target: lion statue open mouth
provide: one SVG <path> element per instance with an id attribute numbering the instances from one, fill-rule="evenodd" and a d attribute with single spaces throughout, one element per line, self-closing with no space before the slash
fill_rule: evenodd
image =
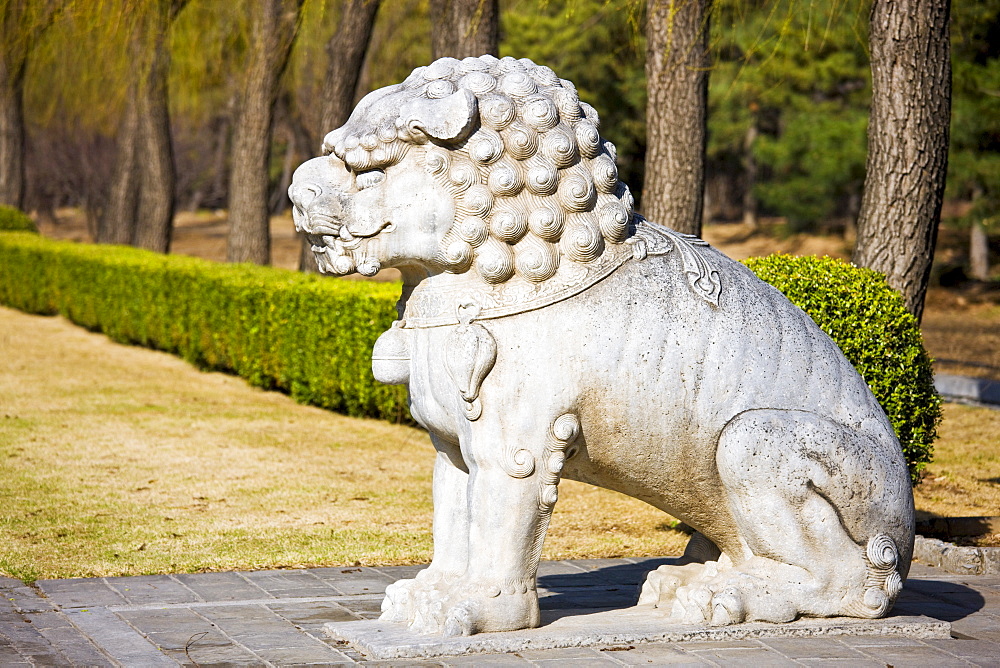
<path id="1" fill-rule="evenodd" d="M 642 499 L 697 529 L 682 561 L 649 574 L 638 603 L 691 623 L 786 622 L 801 616 L 884 617 L 902 588 L 913 546 L 913 503 L 907 467 L 891 426 L 864 382 L 826 334 L 778 292 L 700 240 L 642 219 L 618 176 L 613 145 L 601 139 L 596 111 L 580 101 L 572 84 L 528 60 L 483 58 L 442 59 L 363 99 L 346 124 L 325 137 L 324 155 L 300 166 L 290 189 L 297 228 L 308 236 L 322 272 L 375 274 L 383 267 L 398 267 L 404 280 L 398 320 L 374 345 L 373 372 L 383 382 L 408 384 L 413 417 L 428 429 L 438 453 L 434 471 L 434 559 L 417 577 L 388 587 L 382 619 L 401 621 L 420 633 L 466 634 L 533 627 L 540 623 L 534 576 L 561 477 L 597 484 Z"/>

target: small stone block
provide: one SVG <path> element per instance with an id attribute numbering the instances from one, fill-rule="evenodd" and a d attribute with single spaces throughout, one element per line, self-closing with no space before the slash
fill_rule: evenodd
<path id="1" fill-rule="evenodd" d="M 113 589 L 104 583 L 101 578 L 40 580 L 36 584 L 55 604 L 64 609 L 74 608 L 97 607 L 126 604 L 126 599 Z"/>
<path id="2" fill-rule="evenodd" d="M 258 571 L 241 573 L 245 578 L 271 595 L 277 598 L 300 598 L 334 596 L 340 593 L 323 580 L 307 571 L 299 570 L 291 570 L 287 571 Z"/>
<path id="3" fill-rule="evenodd" d="M 207 602 L 258 600 L 273 598 L 270 594 L 235 573 L 199 573 L 197 574 L 178 574 L 173 577 L 195 592 Z"/>
<path id="4" fill-rule="evenodd" d="M 677 624 L 648 608 L 635 607 L 591 614 L 563 615 L 539 628 L 500 633 L 485 633 L 464 637 L 423 636 L 413 633 L 402 624 L 380 621 L 334 622 L 324 627 L 331 637 L 348 642 L 371 659 L 404 659 L 488 653 L 506 653 L 557 648 L 619 646 L 653 642 L 728 641 L 758 638 L 805 638 L 842 635 L 905 636 L 916 638 L 949 638 L 951 630 L 950 624 L 925 617 L 894 617 L 878 620 L 865 620 L 849 618 L 804 619 L 788 624 L 751 623 L 724 627 Z"/>
<path id="5" fill-rule="evenodd" d="M 105 578 L 105 583 L 124 597 L 131 603 L 136 605 L 151 604 L 179 604 L 199 602 L 202 600 L 197 594 L 169 576 L 165 575 L 153 575 L 149 576 L 115 577 Z"/>

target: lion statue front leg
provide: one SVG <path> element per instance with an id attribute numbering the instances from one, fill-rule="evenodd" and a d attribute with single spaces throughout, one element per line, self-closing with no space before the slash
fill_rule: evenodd
<path id="1" fill-rule="evenodd" d="M 462 438 L 462 450 L 468 469 L 467 475 L 440 453 L 435 471 L 435 556 L 431 566 L 414 579 L 390 586 L 382 618 L 408 622 L 414 632 L 425 634 L 463 635 L 537 627 L 540 621 L 535 580 L 544 536 L 557 495 L 557 486 L 567 446 L 578 436 L 579 424 L 575 416 L 567 413 L 550 422 L 548 433 L 530 435 L 534 424 L 511 424 L 501 420 L 499 413 L 469 424 Z M 466 494 L 458 490 L 459 474 L 467 476 Z M 458 575 L 459 564 L 465 567 Z"/>
<path id="2" fill-rule="evenodd" d="M 433 524 L 434 554 L 430 565 L 411 579 L 400 580 L 388 586 L 382 603 L 380 620 L 412 623 L 418 615 L 418 611 L 432 606 L 431 601 L 442 599 L 442 594 L 465 573 L 468 562 L 469 524 L 468 501 L 469 474 L 457 445 L 449 443 L 432 433 L 431 439 L 437 451 L 433 477 L 433 495 L 434 513 Z"/>

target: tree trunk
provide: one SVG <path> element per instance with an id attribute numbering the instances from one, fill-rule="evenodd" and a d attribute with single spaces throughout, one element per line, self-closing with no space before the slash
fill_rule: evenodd
<path id="1" fill-rule="evenodd" d="M 920 320 L 935 246 L 946 177 L 949 137 L 951 77 L 949 31 L 950 0 L 875 0 L 871 9 L 870 38 L 873 94 L 868 134 L 867 172 L 858 224 L 858 233 L 853 262 L 886 274 L 889 284 L 902 293 L 908 310 Z"/>
<path id="2" fill-rule="evenodd" d="M 432 29 L 432 57 L 435 59 L 448 56 L 460 59 L 467 57 L 477 57 L 487 54 L 498 55 L 499 29 L 499 12 L 497 0 L 430 0 L 429 10 Z"/>
<path id="3" fill-rule="evenodd" d="M 272 132 L 273 107 L 277 97 L 279 79 L 286 65 L 297 29 L 302 0 L 261 0 L 252 3 L 250 52 L 239 113 L 234 129 L 229 198 L 229 213 L 230 229 L 227 253 L 229 262 L 249 262 L 267 265 L 270 261 L 270 239 L 268 201 L 268 171 Z"/>
<path id="4" fill-rule="evenodd" d="M 709 16 L 712 0 L 647 0 L 646 36 L 647 122 L 646 168 L 642 197 L 643 213 L 649 219 L 685 233 L 701 235 L 705 167 L 708 71 L 710 64 L 708 48 Z"/>
<path id="5" fill-rule="evenodd" d="M 970 269 L 971 277 L 978 281 L 989 281 L 990 277 L 989 272 L 989 241 L 985 226 L 979 222 L 974 222 L 970 229 Z"/>
<path id="6" fill-rule="evenodd" d="M 30 3 L 22 2 L 4 2 L 0 11 L 0 204 L 23 208 L 26 184 L 25 167 L 26 135 L 23 98 L 25 73 L 34 48 L 66 4 L 65 0 L 51 0 Z"/>
<path id="7" fill-rule="evenodd" d="M 134 81 L 128 92 L 129 96 L 117 135 L 117 149 L 107 201 L 97 227 L 96 242 L 101 243 L 128 245 L 133 243 L 135 234 L 139 179 L 137 153 L 140 140 L 140 117 L 138 105 L 134 102 L 137 96 L 138 81 Z"/>
<path id="8" fill-rule="evenodd" d="M 329 59 L 323 89 L 323 104 L 321 118 L 321 132 L 325 134 L 340 127 L 347 121 L 355 99 L 360 74 L 370 41 L 376 15 L 380 5 L 380 0 L 348 0 L 344 4 L 340 21 L 336 32 L 328 43 L 326 48 Z M 319 137 L 316 146 L 321 144 L 323 137 Z"/>
<path id="9" fill-rule="evenodd" d="M 25 184 L 25 128 L 23 112 L 23 68 L 10 66 L 0 49 L 0 204 L 22 208 L 24 202 Z"/>
<path id="10" fill-rule="evenodd" d="M 168 100 L 168 78 L 170 63 L 168 32 L 176 11 L 163 6 L 158 11 L 153 29 L 155 43 L 149 70 L 140 85 L 141 91 L 139 102 L 140 116 L 140 151 L 142 158 L 139 163 L 141 181 L 137 217 L 136 243 L 138 247 L 164 253 L 169 252 L 174 214 L 176 177 L 171 136 Z"/>

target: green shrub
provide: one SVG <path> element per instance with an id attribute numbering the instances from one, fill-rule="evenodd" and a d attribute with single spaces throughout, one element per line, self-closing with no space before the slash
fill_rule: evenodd
<path id="1" fill-rule="evenodd" d="M 378 335 L 391 326 L 399 285 L 335 280 L 267 267 L 219 264 L 188 257 L 163 255 L 127 247 L 60 242 L 22 233 L 2 233 L 0 239 L 0 303 L 33 313 L 63 315 L 72 321 L 121 342 L 137 344 L 175 353 L 203 368 L 234 372 L 260 387 L 286 390 L 297 400 L 356 416 L 378 417 L 395 421 L 409 420 L 405 387 L 377 384 L 371 373 L 370 352 Z"/>
<path id="2" fill-rule="evenodd" d="M 918 322 L 905 308 L 901 295 L 889 287 L 881 274 L 828 257 L 796 257 L 785 255 L 772 255 L 764 258 L 750 258 L 744 262 L 758 277 L 776 287 L 814 319 L 817 323 L 839 346 L 866 381 L 888 416 L 901 442 L 913 483 L 917 484 L 927 463 L 931 461 L 932 449 L 941 415 L 941 400 L 934 387 L 931 360 L 924 348 Z"/>
<path id="3" fill-rule="evenodd" d="M 20 210 L 14 207 L 4 205 L 0 205 L 0 231 L 25 232 L 38 233 L 36 225 L 29 216 Z"/>

